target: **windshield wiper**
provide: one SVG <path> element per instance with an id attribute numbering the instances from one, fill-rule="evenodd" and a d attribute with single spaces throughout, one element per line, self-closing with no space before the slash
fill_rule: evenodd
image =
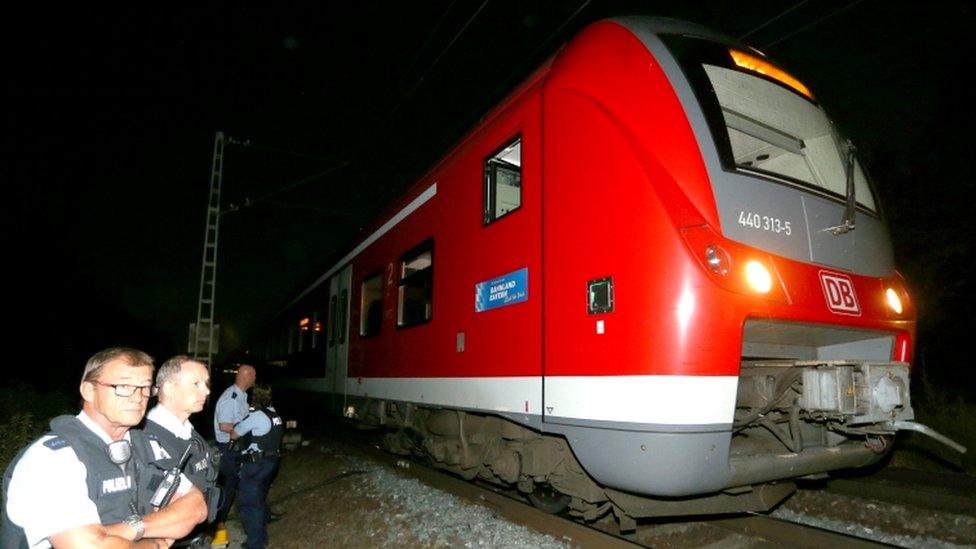
<path id="1" fill-rule="evenodd" d="M 850 140 L 847 140 L 845 144 L 847 154 L 846 177 L 846 204 L 844 216 L 840 225 L 825 228 L 824 230 L 836 235 L 844 234 L 855 229 L 855 225 L 854 221 L 856 212 L 855 177 L 854 165 L 856 149 Z"/>

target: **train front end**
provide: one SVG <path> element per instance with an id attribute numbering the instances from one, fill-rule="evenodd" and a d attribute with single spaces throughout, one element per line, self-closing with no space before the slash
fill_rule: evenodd
<path id="1" fill-rule="evenodd" d="M 741 359 L 730 450 L 730 484 L 749 484 L 865 465 L 880 460 L 898 430 L 915 430 L 933 437 L 958 450 L 965 449 L 915 421 L 910 399 L 910 370 L 917 317 L 903 280 L 894 268 L 892 248 L 875 191 L 864 171 L 854 145 L 841 134 L 804 84 L 750 48 L 669 34 L 661 38 L 673 53 L 692 91 L 706 127 L 696 128 L 707 164 L 722 234 L 708 227 L 686 228 L 683 235 L 713 282 L 741 296 L 770 300 L 770 306 L 745 305 L 741 333 Z"/>
<path id="2" fill-rule="evenodd" d="M 956 444 L 913 420 L 909 379 L 917 316 L 904 281 L 895 269 L 890 241 L 876 194 L 852 145 L 831 121 L 808 88 L 757 51 L 696 26 L 657 19 L 627 18 L 598 25 L 569 46 L 554 66 L 546 90 L 546 222 L 547 318 L 560 318 L 546 332 L 546 407 L 553 430 L 563 431 L 587 472 L 611 489 L 656 496 L 676 497 L 720 492 L 874 463 L 883 458 L 897 430 L 918 430 L 962 451 Z M 565 186 L 576 180 L 596 191 L 580 199 L 562 198 L 549 186 L 554 180 Z M 590 304 L 584 317 L 570 297 L 586 282 Z M 586 250 L 596 267 L 579 265 L 578 250 Z"/>

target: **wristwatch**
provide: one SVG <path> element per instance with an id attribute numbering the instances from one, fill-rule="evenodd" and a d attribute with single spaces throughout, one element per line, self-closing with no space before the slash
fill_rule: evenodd
<path id="1" fill-rule="evenodd" d="M 134 514 L 124 519 L 122 522 L 134 529 L 136 534 L 133 540 L 135 542 L 141 541 L 145 533 L 143 518 L 139 515 Z"/>

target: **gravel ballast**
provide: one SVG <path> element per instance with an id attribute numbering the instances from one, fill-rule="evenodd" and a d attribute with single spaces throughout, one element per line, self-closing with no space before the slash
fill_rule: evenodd
<path id="1" fill-rule="evenodd" d="M 269 525 L 270 548 L 342 547 L 568 547 L 568 543 L 506 519 L 490 507 L 466 500 L 423 484 L 398 467 L 372 461 L 338 439 L 321 438 L 285 455 L 268 499 L 275 511 L 285 513 L 281 520 Z M 945 547 L 976 546 L 976 517 L 954 514 L 812 490 L 801 490 L 773 513 L 774 517 L 904 547 Z M 749 548 L 756 540 L 719 538 L 702 523 L 691 520 L 660 521 L 646 533 L 654 546 L 685 547 L 713 543 L 728 543 Z M 244 540 L 240 525 L 233 521 L 229 523 L 231 549 L 237 549 Z M 401 467 L 410 467 L 409 462 L 401 461 Z"/>

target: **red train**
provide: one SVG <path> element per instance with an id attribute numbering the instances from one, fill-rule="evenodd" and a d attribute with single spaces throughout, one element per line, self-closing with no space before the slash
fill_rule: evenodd
<path id="1" fill-rule="evenodd" d="M 423 454 L 462 476 L 517 486 L 542 508 L 593 518 L 611 509 L 624 521 L 643 516 L 767 509 L 793 491 L 789 480 L 877 462 L 898 429 L 929 430 L 910 421 L 909 370 L 915 331 L 915 308 L 893 263 L 891 245 L 876 195 L 851 147 L 804 85 L 754 49 L 689 23 L 649 18 L 621 18 L 594 23 L 575 37 L 482 120 L 349 248 L 348 252 L 297 300 L 267 345 L 267 355 L 294 370 L 305 360 L 305 377 L 281 384 L 317 393 L 345 416 L 395 429 L 386 439 L 392 451 Z"/>

